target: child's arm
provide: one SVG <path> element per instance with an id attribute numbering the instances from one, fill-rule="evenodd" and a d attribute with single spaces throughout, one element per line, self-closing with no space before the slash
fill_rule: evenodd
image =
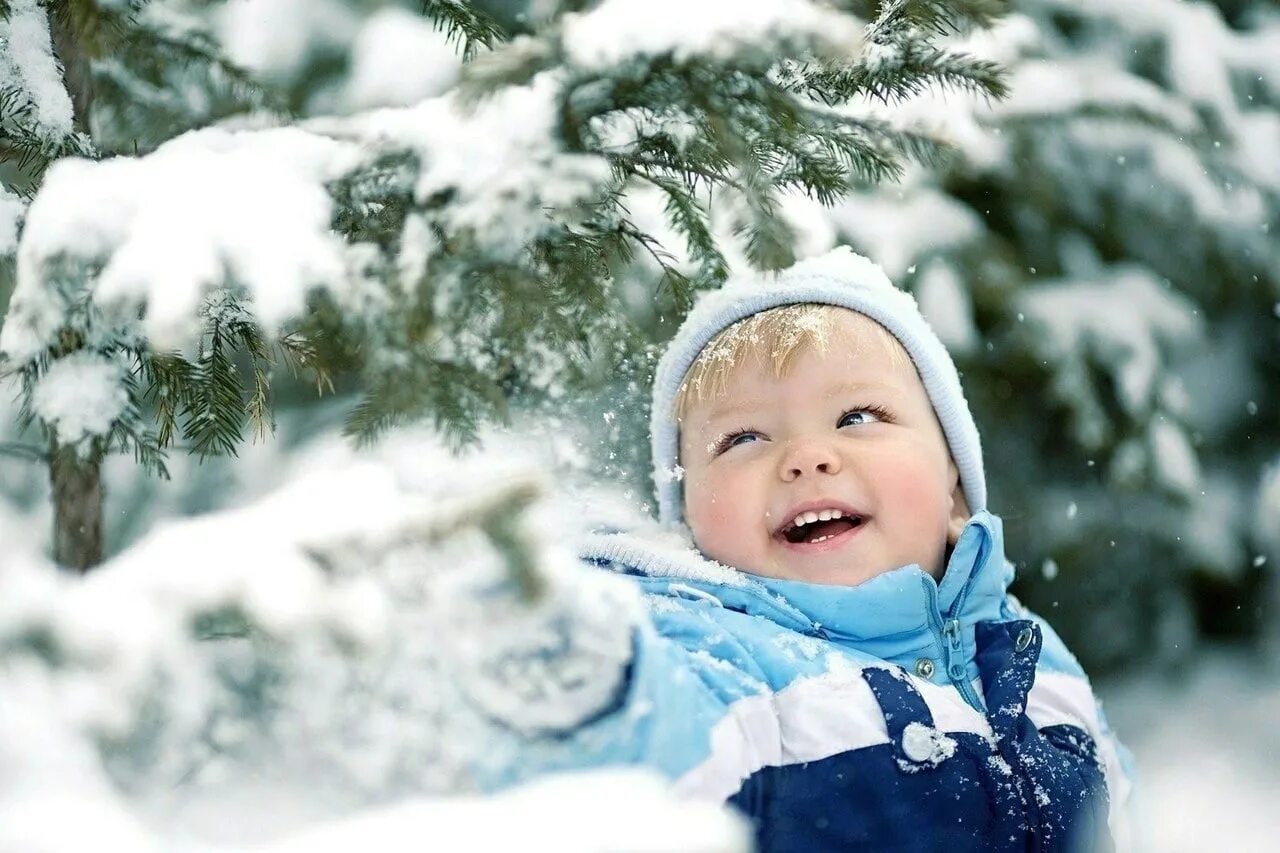
<path id="1" fill-rule="evenodd" d="M 703 789 L 697 774 L 713 773 L 720 789 L 727 784 L 707 763 L 712 755 L 751 753 L 759 759 L 732 762 L 744 766 L 764 766 L 780 747 L 776 719 L 765 712 L 744 727 L 741 716 L 755 704 L 768 711 L 768 690 L 747 649 L 699 611 L 716 609 L 712 603 L 684 602 L 679 613 L 664 614 L 659 632 L 633 580 L 572 559 L 548 570 L 549 584 L 536 603 L 522 602 L 510 586 L 453 590 L 440 642 L 464 694 L 486 716 L 501 725 L 493 727 L 494 757 L 478 771 L 484 787 L 498 787 L 549 770 L 622 764 L 647 766 L 690 789 Z M 716 791 L 726 797 L 735 790 Z"/>

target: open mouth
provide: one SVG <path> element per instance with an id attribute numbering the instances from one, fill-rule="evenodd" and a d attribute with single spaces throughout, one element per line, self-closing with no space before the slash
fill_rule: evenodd
<path id="1" fill-rule="evenodd" d="M 833 540 L 860 528 L 866 522 L 862 515 L 851 514 L 838 510 L 822 510 L 824 511 L 802 513 L 779 532 L 780 539 L 790 544 L 817 544 Z"/>

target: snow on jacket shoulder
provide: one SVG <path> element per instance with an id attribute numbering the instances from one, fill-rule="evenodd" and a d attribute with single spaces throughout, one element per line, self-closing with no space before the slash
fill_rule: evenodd
<path id="1" fill-rule="evenodd" d="M 628 686 L 619 708 L 575 732 L 573 741 L 594 745 L 599 763 L 641 763 L 661 770 L 689 795 L 732 802 L 753 820 L 762 851 L 843 849 L 855 843 L 879 850 L 1101 850 L 1128 846 L 1124 812 L 1130 786 L 1119 746 L 1108 729 L 1083 671 L 1050 628 L 1006 594 L 1014 570 L 1004 556 L 1000 520 L 984 511 L 966 525 L 940 584 L 912 565 L 854 587 L 823 586 L 749 576 L 707 561 L 692 550 L 625 533 L 593 535 L 582 548 L 583 559 L 634 578 L 646 594 L 652 622 L 639 628 Z"/>

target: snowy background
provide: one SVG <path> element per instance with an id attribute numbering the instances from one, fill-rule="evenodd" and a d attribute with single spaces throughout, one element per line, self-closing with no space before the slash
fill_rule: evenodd
<path id="1" fill-rule="evenodd" d="M 797 258 L 852 244 L 914 293 L 957 359 L 984 436 L 994 509 L 1004 516 L 1021 598 L 1051 620 L 1094 675 L 1113 726 L 1137 755 L 1146 836 L 1152 850 L 1269 849 L 1280 830 L 1280 630 L 1280 159 L 1280 12 L 1265 0 L 1023 0 L 987 27 L 941 34 L 948 48 L 1007 69 L 1005 98 L 910 82 L 910 43 L 875 37 L 869 3 L 797 0 L 415 3 L 334 0 L 102 1 L 72 26 L 34 0 L 11 0 L 0 26 L 0 296 L 7 389 L 0 406 L 0 851 L 65 850 L 116 837 L 133 849 L 319 849 L 403 844 L 418 826 L 483 847 L 555 833 L 555 849 L 737 850 L 746 842 L 731 815 L 673 802 L 655 779 L 625 775 L 553 780 L 495 800 L 466 798 L 503 769 L 505 732 L 467 702 L 469 602 L 506 583 L 551 590 L 542 607 L 570 609 L 588 595 L 599 612 L 581 625 L 582 665 L 609 668 L 608 619 L 627 607 L 626 595 L 583 579 L 562 549 L 594 522 L 647 510 L 646 377 L 682 306 L 675 284 L 759 264 L 768 246 Z M 833 199 L 801 180 L 772 199 L 726 188 L 680 196 L 680 170 L 616 171 L 664 155 L 699 165 L 708 126 L 678 102 L 702 71 L 738 81 L 747 104 L 752 81 L 797 79 L 809 70 L 797 57 L 855 64 L 870 94 L 830 108 L 831 114 L 947 142 L 949 157 L 857 177 Z M 87 460 L 102 451 L 104 565 L 81 580 L 52 569 L 51 441 Z M 611 105 L 670 58 L 686 75 L 662 90 L 676 107 Z M 605 249 L 618 222 L 652 237 L 583 276 L 544 277 Z M 488 640 L 513 643 L 538 615 L 516 598 L 489 612 Z M 514 505 L 536 535 L 505 551 L 492 524 Z M 347 335 L 335 354 L 290 348 L 290 333 Z M 217 360 L 210 330 L 259 329 L 238 349 Z M 326 374 L 289 370 L 290 354 L 331 358 Z M 177 430 L 156 477 L 166 404 Z M 705 205 L 706 246 L 690 235 L 702 220 L 678 201 Z M 505 284 L 474 299 L 477 268 Z M 571 146 L 565 117 L 589 113 Z M 603 194 L 620 206 L 592 219 Z"/>

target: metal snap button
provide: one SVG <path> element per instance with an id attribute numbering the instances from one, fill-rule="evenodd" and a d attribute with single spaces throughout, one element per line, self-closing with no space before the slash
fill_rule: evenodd
<path id="1" fill-rule="evenodd" d="M 921 658 L 916 661 L 915 668 L 917 675 L 925 679 L 931 679 L 935 671 L 935 665 L 933 661 L 927 658 Z"/>
<path id="2" fill-rule="evenodd" d="M 1033 637 L 1033 630 L 1029 627 L 1025 627 L 1018 635 L 1015 642 L 1015 648 L 1017 652 L 1021 652 L 1025 651 L 1032 641 Z"/>

